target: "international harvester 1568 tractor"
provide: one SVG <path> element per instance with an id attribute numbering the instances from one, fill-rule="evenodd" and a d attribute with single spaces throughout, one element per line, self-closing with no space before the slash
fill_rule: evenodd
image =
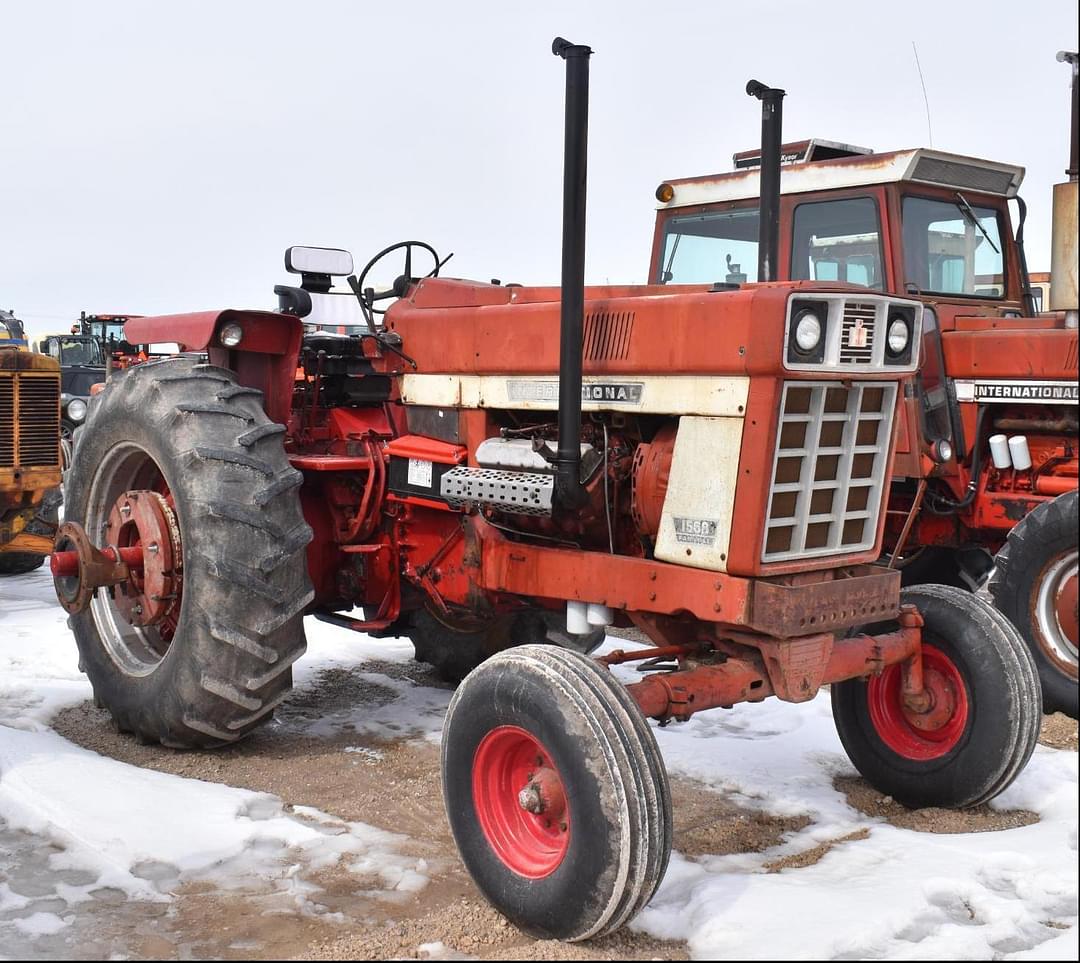
<path id="1" fill-rule="evenodd" d="M 1077 716 L 1078 575 L 1077 130 L 1076 54 L 1060 54 L 1073 70 L 1073 123 L 1069 181 L 1055 186 L 1051 313 L 1037 314 L 1023 248 L 1024 203 L 1017 193 L 1025 171 L 1020 167 L 924 149 L 880 153 L 818 140 L 768 148 L 784 155 L 782 197 L 771 205 L 756 151 L 737 154 L 733 173 L 668 181 L 659 187 L 650 279 L 665 284 L 777 279 L 842 281 L 872 291 L 909 296 L 924 304 L 920 369 L 900 408 L 884 545 L 908 584 L 933 581 L 976 588 L 993 567 L 989 587 L 998 608 L 1021 630 L 1039 665 L 1046 709 Z M 817 312 L 843 358 L 857 370 L 873 363 L 876 336 L 856 310 L 847 315 L 831 308 Z M 771 273 L 754 276 L 759 218 L 779 221 L 780 245 Z M 1013 233 L 1010 200 L 1020 216 Z"/>
<path id="2" fill-rule="evenodd" d="M 584 219 L 589 48 L 556 40 L 567 69 L 562 289 L 464 281 L 415 274 L 412 258 L 427 246 L 403 241 L 405 270 L 389 290 L 365 286 L 370 266 L 349 282 L 364 304 L 370 327 L 356 337 L 301 331 L 312 299 L 352 267 L 346 251 L 292 247 L 286 261 L 305 283 L 278 292 L 292 312 L 218 311 L 130 321 L 132 342 L 180 341 L 191 354 L 114 373 L 78 434 L 53 572 L 95 694 L 125 730 L 171 746 L 217 746 L 235 741 L 266 720 L 289 691 L 291 665 L 304 653 L 304 612 L 364 633 L 410 636 L 419 656 L 452 673 L 472 669 L 450 703 L 441 746 L 445 810 L 464 861 L 485 896 L 528 932 L 575 941 L 617 929 L 648 903 L 666 869 L 672 839 L 671 793 L 648 720 L 681 721 L 700 711 L 773 696 L 802 703 L 829 683 L 837 727 L 852 761 L 873 785 L 909 805 L 968 806 L 987 800 L 1011 783 L 1034 749 L 1042 711 L 1035 667 L 1016 631 L 990 605 L 964 591 L 931 585 L 900 593 L 900 573 L 877 566 L 898 422 L 920 347 L 924 308 L 918 300 L 820 282 L 584 288 Z M 806 316 L 826 310 L 839 320 L 858 316 L 875 337 L 868 362 L 843 357 L 836 338 L 816 339 Z M 589 658 L 608 625 L 638 626 L 655 646 Z M 624 688 L 608 667 L 633 660 L 655 669 Z"/>
<path id="3" fill-rule="evenodd" d="M 28 351 L 23 324 L 9 311 L 0 311 L 0 575 L 24 574 L 40 566 L 52 549 L 61 477 L 60 454 L 60 370 L 56 361 Z"/>

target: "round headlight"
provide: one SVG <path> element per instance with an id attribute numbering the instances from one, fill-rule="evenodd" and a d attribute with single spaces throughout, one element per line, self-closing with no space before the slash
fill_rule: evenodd
<path id="1" fill-rule="evenodd" d="M 815 350 L 820 343 L 822 332 L 822 324 L 818 316 L 812 312 L 806 311 L 797 319 L 795 331 L 795 340 L 798 348 L 803 354 L 808 354 Z"/>
<path id="2" fill-rule="evenodd" d="M 931 450 L 932 455 L 936 461 L 943 464 L 951 460 L 953 456 L 953 446 L 947 439 L 941 439 L 933 443 Z"/>
<path id="3" fill-rule="evenodd" d="M 68 418 L 73 421 L 80 422 L 85 418 L 87 411 L 87 406 L 86 402 L 77 398 L 69 402 L 66 409 Z"/>
<path id="4" fill-rule="evenodd" d="M 220 330 L 219 335 L 219 339 L 222 345 L 226 347 L 235 347 L 242 341 L 243 335 L 243 329 L 241 325 L 236 323 L 230 323 L 223 326 Z"/>
<path id="5" fill-rule="evenodd" d="M 890 321 L 887 333 L 887 345 L 890 354 L 896 356 L 902 354 L 908 346 L 910 339 L 910 329 L 907 322 L 901 318 L 895 318 Z"/>

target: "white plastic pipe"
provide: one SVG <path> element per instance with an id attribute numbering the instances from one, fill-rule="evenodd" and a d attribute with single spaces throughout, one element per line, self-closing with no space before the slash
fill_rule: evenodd
<path id="1" fill-rule="evenodd" d="M 1020 435 L 1009 438 L 1008 443 L 1013 465 L 1013 467 L 1020 471 L 1024 471 L 1032 468 L 1032 461 L 1026 436 Z"/>
<path id="2" fill-rule="evenodd" d="M 580 601 L 568 600 L 566 610 L 567 631 L 572 634 L 581 635 L 589 633 L 591 629 L 588 619 L 588 607 L 587 603 Z"/>
<path id="3" fill-rule="evenodd" d="M 590 626 L 594 627 L 611 625 L 614 621 L 614 617 L 612 609 L 604 605 L 593 603 L 589 603 L 587 607 L 587 620 Z"/>
<path id="4" fill-rule="evenodd" d="M 990 437 L 989 442 L 994 467 L 1000 470 L 1009 469 L 1012 465 L 1009 442 L 1007 438 L 1004 434 L 997 434 Z"/>

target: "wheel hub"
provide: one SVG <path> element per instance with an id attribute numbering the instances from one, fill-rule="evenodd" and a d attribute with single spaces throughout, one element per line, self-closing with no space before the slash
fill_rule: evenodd
<path id="1" fill-rule="evenodd" d="M 1074 678 L 1077 676 L 1078 650 L 1080 631 L 1078 612 L 1078 553 L 1074 550 L 1058 557 L 1048 564 L 1042 574 L 1034 594 L 1033 605 L 1033 621 L 1037 641 L 1049 658 Z"/>
<path id="2" fill-rule="evenodd" d="M 890 750 L 907 759 L 927 761 L 945 756 L 959 744 L 966 730 L 969 716 L 969 705 L 966 687 L 957 665 L 942 651 L 924 641 L 921 650 L 924 698 L 914 702 L 904 697 L 901 665 L 892 665 L 869 681 L 866 694 L 869 716 L 879 738 Z"/>
<path id="3" fill-rule="evenodd" d="M 925 733 L 931 733 L 942 728 L 954 716 L 957 706 L 957 695 L 951 682 L 939 671 L 931 667 L 924 670 L 923 679 L 924 691 L 927 697 L 925 708 L 913 706 L 907 699 L 903 703 L 903 713 L 906 720 L 915 728 Z"/>
<path id="4" fill-rule="evenodd" d="M 103 533 L 104 549 L 92 544 L 86 531 L 78 523 L 66 522 L 59 529 L 51 566 L 58 597 L 63 607 L 72 614 L 85 611 L 98 588 L 114 587 L 113 601 L 120 615 L 132 625 L 143 627 L 160 625 L 173 613 L 179 601 L 182 582 L 182 557 L 179 529 L 175 514 L 165 497 L 155 491 L 135 490 L 122 493 L 112 505 Z"/>
<path id="5" fill-rule="evenodd" d="M 519 791 L 518 800 L 522 809 L 536 816 L 543 815 L 550 822 L 562 822 L 566 806 L 564 790 L 557 772 L 548 766 L 541 765 L 534 773 L 530 774 L 528 783 Z"/>
<path id="6" fill-rule="evenodd" d="M 562 862 L 569 847 L 570 817 L 564 785 L 550 755 L 541 743 L 525 730 L 515 726 L 500 726 L 488 733 L 477 748 L 473 764 L 473 800 L 479 823 L 489 845 L 499 859 L 514 872 L 531 880 L 549 876 Z"/>

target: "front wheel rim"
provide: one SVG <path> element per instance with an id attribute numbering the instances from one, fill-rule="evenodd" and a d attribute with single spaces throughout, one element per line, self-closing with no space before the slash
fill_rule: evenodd
<path id="1" fill-rule="evenodd" d="M 967 688 L 956 664 L 944 652 L 925 642 L 921 648 L 924 688 L 931 697 L 935 706 L 949 705 L 952 709 L 943 723 L 931 729 L 919 724 L 925 715 L 914 712 L 903 703 L 902 669 L 899 664 L 889 666 L 879 675 L 872 678 L 867 685 L 867 701 L 870 720 L 879 737 L 890 750 L 907 759 L 922 762 L 931 761 L 945 756 L 957 746 L 966 731 L 970 710 Z"/>
<path id="2" fill-rule="evenodd" d="M 500 726 L 487 733 L 477 748 L 473 761 L 472 784 L 474 806 L 481 829 L 490 847 L 501 862 L 517 875 L 534 880 L 549 876 L 561 865 L 569 849 L 571 833 L 569 806 L 561 777 L 549 753 L 539 740 L 518 726 Z"/>
<path id="3" fill-rule="evenodd" d="M 1078 551 L 1073 549 L 1051 562 L 1044 570 L 1038 584 L 1034 605 L 1034 624 L 1038 643 L 1050 659 L 1075 679 L 1078 675 L 1077 606 L 1078 576 Z"/>

